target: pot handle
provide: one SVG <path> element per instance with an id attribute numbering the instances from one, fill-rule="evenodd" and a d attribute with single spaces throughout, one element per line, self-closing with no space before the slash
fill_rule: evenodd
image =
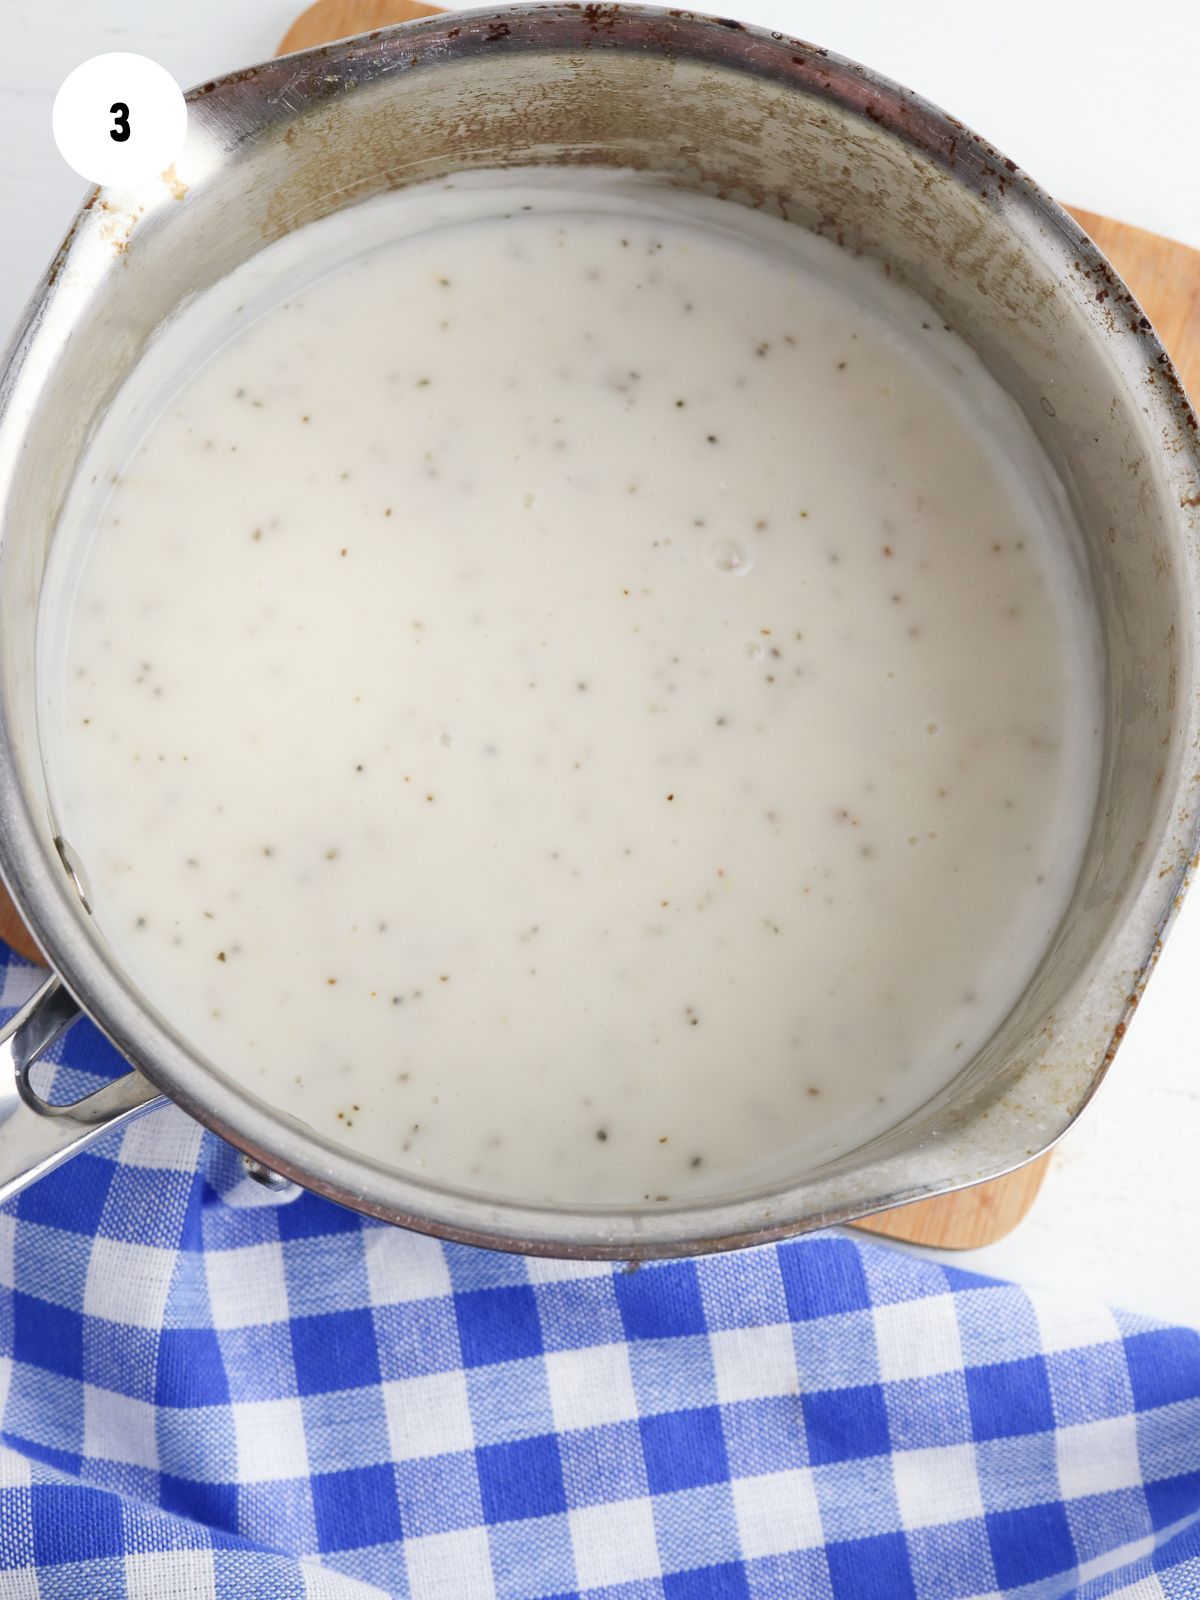
<path id="1" fill-rule="evenodd" d="M 72 1104 L 50 1105 L 34 1093 L 29 1081 L 30 1071 L 45 1051 L 83 1012 L 55 974 L 51 974 L 27 1003 L 0 1029 L 0 1201 L 7 1200 L 106 1131 L 146 1110 L 164 1097 L 135 1069 Z"/>

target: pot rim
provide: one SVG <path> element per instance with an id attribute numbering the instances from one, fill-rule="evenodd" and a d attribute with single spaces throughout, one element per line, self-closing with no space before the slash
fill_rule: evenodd
<path id="1" fill-rule="evenodd" d="M 1179 905 L 1200 835 L 1183 779 L 1121 926 L 1137 975 L 1123 1016 L 1079 1106 L 1061 1112 L 1061 1125 L 1035 1149 L 949 1183 L 813 1207 L 805 1193 L 814 1177 L 748 1197 L 661 1205 L 649 1210 L 517 1204 L 423 1182 L 344 1148 L 260 1101 L 198 1055 L 123 982 L 87 931 L 83 912 L 51 860 L 11 763 L 0 759 L 0 871 L 57 972 L 88 1014 L 152 1084 L 196 1119 L 268 1169 L 373 1217 L 463 1243 L 539 1255 L 613 1260 L 687 1255 L 768 1242 L 799 1231 L 862 1217 L 926 1195 L 948 1193 L 1014 1169 L 1061 1138 L 1102 1080 Z M 481 49 L 548 52 L 649 49 L 773 80 L 881 126 L 979 195 L 1043 255 L 1055 253 L 1083 270 L 1070 284 L 1103 282 L 1127 323 L 1112 357 L 1132 385 L 1150 371 L 1159 379 L 1142 393 L 1152 426 L 1186 442 L 1163 466 L 1167 487 L 1180 489 L 1175 548 L 1191 593 L 1200 592 L 1200 517 L 1185 503 L 1200 482 L 1200 443 L 1187 397 L 1152 327 L 1098 248 L 1062 208 L 992 145 L 911 91 L 836 54 L 784 35 L 701 14 L 641 6 L 522 5 L 433 16 L 267 62 L 206 83 L 188 94 L 189 106 L 204 106 L 204 130 L 189 130 L 189 142 L 208 139 L 224 111 L 244 114 L 246 93 L 293 81 L 298 64 L 337 65 L 351 80 L 470 59 Z M 86 201 L 34 297 L 12 345 L 0 391 L 0 514 L 13 471 L 23 423 L 39 390 L 34 360 L 62 267 L 97 234 L 99 189 Z M 1198 724 L 1196 667 L 1189 656 L 1185 736 L 1194 751 Z M 0 697 L 0 755 L 13 746 L 6 685 Z M 1094 952 L 1079 985 L 1115 959 L 1110 949 Z M 303 104 L 273 118 L 275 130 L 305 114 Z M 1172 869 L 1153 877 L 1165 850 Z"/>

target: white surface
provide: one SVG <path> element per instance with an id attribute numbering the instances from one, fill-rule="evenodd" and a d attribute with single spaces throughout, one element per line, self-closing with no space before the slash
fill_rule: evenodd
<path id="1" fill-rule="evenodd" d="M 1087 7 L 1054 0 L 1011 0 L 1001 12 L 939 0 L 912 9 L 884 0 L 732 0 L 727 9 L 749 21 L 788 30 L 863 60 L 913 86 L 983 132 L 1061 197 L 1200 245 L 1200 185 L 1195 176 L 1193 75 L 1200 44 L 1200 9 L 1193 0 L 1149 0 L 1132 16 L 1121 0 L 1099 0 Z M 1200 1193 L 1195 1152 L 1200 1145 L 1200 1004 L 1191 975 L 1200 970 L 1200 892 L 1187 905 L 1106 1087 L 1057 1154 L 1031 1217 L 1009 1239 L 984 1251 L 949 1258 L 958 1264 L 1106 1299 L 1145 1312 L 1200 1325 L 1200 1272 L 1196 1272 Z M 71 67 L 102 50 L 129 49 L 153 56 L 185 84 L 268 55 L 299 7 L 294 0 L 57 0 L 0 0 L 0 329 L 9 327 L 69 223 L 82 186 L 55 151 L 49 124 L 53 95 Z"/>

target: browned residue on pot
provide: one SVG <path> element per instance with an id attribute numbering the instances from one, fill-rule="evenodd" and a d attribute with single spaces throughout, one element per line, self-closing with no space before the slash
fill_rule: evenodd
<path id="1" fill-rule="evenodd" d="M 127 249 L 136 225 L 145 211 L 145 207 L 140 205 L 130 210 L 125 210 L 110 200 L 102 199 L 99 202 L 100 211 L 109 214 L 109 219 L 101 225 L 100 235 L 103 240 L 112 245 L 118 255 L 123 254 Z"/>
<path id="2" fill-rule="evenodd" d="M 162 180 L 174 199 L 181 202 L 188 192 L 188 185 L 179 178 L 175 164 L 171 164 L 162 174 Z"/>

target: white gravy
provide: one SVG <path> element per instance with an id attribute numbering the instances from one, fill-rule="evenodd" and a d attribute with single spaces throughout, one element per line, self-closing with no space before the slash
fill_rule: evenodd
<path id="1" fill-rule="evenodd" d="M 529 174 L 393 195 L 277 244 L 176 319 L 97 446 L 124 439 L 116 477 L 79 490 L 56 544 L 57 602 L 43 617 L 44 733 L 57 825 L 86 865 L 97 924 L 148 999 L 220 1068 L 329 1136 L 428 1179 L 513 1198 L 650 1205 L 777 1180 L 861 1143 L 916 1108 L 967 1063 L 1017 1000 L 1069 899 L 1096 791 L 1098 673 L 1075 530 L 1028 426 L 958 336 L 878 269 L 783 224 L 618 177 Z"/>

